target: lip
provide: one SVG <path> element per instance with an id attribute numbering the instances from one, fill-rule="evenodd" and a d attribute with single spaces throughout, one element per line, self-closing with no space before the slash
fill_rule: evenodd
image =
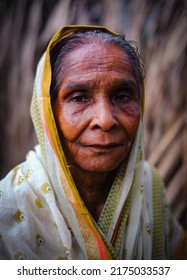
<path id="1" fill-rule="evenodd" d="M 110 150 L 119 148 L 123 146 L 123 144 L 117 143 L 112 143 L 104 145 L 100 144 L 95 144 L 87 145 L 83 145 L 83 147 L 88 148 L 94 149 L 100 151 L 108 151 Z"/>

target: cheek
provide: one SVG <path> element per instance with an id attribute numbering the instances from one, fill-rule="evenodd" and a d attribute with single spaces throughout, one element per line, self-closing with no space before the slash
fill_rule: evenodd
<path id="1" fill-rule="evenodd" d="M 140 110 L 139 105 L 135 105 L 137 106 L 132 106 L 132 108 L 128 108 L 128 110 L 126 110 L 123 118 L 121 122 L 121 124 L 125 129 L 128 134 L 129 138 L 133 138 L 136 134 L 138 127 L 140 119 Z"/>
<path id="2" fill-rule="evenodd" d="M 62 105 L 57 105 L 55 108 L 54 115 L 55 113 L 55 118 L 58 128 L 58 129 L 64 137 L 70 141 L 72 141 L 79 136 L 79 135 L 86 125 L 86 120 L 83 113 L 80 111 L 81 112 L 76 112 L 73 110 L 72 110 L 71 106 Z"/>

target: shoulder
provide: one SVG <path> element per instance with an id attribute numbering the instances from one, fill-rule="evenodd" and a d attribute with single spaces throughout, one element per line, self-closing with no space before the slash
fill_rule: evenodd
<path id="1" fill-rule="evenodd" d="M 38 194 L 42 193 L 41 187 L 42 183 L 48 182 L 48 177 L 35 151 L 30 151 L 27 155 L 26 160 L 12 169 L 7 175 L 7 176 L 0 181 L 0 201 L 1 199 L 0 208 L 0 225 L 2 229 L 9 228 L 14 224 L 14 222 L 19 223 L 19 219 L 24 219 L 24 215 L 29 212 L 32 207 L 36 202 L 38 198 Z"/>
<path id="2" fill-rule="evenodd" d="M 14 167 L 1 181 L 0 179 L 0 191 L 4 190 L 6 192 L 9 190 L 14 191 L 20 186 L 22 186 L 27 183 L 29 182 L 29 178 L 34 175 L 36 178 L 37 174 L 43 175 L 41 174 L 45 172 L 40 154 L 40 150 L 39 146 L 36 146 L 36 151 L 29 151 L 27 155 L 26 156 L 26 160 L 23 162 Z"/>
<path id="3" fill-rule="evenodd" d="M 0 206 L 0 223 L 4 222 L 4 224 L 6 224 L 5 222 L 12 219 L 9 218 L 10 213 L 14 212 L 17 207 L 18 209 L 21 202 L 27 194 L 31 192 L 31 190 L 29 182 L 29 178 L 31 178 L 31 176 L 34 176 L 33 173 L 35 171 L 35 167 L 33 171 L 33 168 L 34 164 L 37 165 L 37 160 L 35 159 L 33 163 L 33 157 L 35 157 L 35 152 L 29 152 L 26 161 L 23 162 L 12 169 L 0 182 L 0 197 L 1 201 Z"/>
<path id="4" fill-rule="evenodd" d="M 37 170 L 38 164 L 39 166 L 39 161 L 35 152 L 36 151 L 30 151 L 27 155 L 26 160 L 23 162 L 14 167 L 0 182 L 0 186 L 1 198 L 3 198 L 3 194 L 6 193 L 6 194 L 10 192 L 13 193 L 19 190 L 20 187 L 25 185 L 26 183 L 27 185 L 28 180 L 31 176 L 34 170 Z"/>
<path id="5" fill-rule="evenodd" d="M 164 182 L 159 173 L 156 167 L 148 162 L 146 161 L 145 160 L 143 165 L 144 171 L 144 176 L 145 180 L 151 180 L 149 181 L 153 184 L 157 184 L 163 187 L 164 187 Z"/>
<path id="6" fill-rule="evenodd" d="M 151 213 L 151 217 L 153 225 L 153 250 L 152 254 L 154 259 L 161 259 L 161 255 L 165 259 L 175 258 L 179 258 L 178 255 L 184 254 L 184 245 L 183 247 L 183 251 L 180 249 L 181 239 L 184 234 L 183 230 L 177 219 L 176 219 L 169 206 L 166 199 L 166 190 L 165 185 L 163 180 L 159 174 L 158 170 L 153 166 L 147 162 L 144 162 L 144 169 L 145 191 L 145 195 L 148 206 L 149 204 L 149 209 Z M 186 240 L 185 238 L 182 239 Z"/>
<path id="7" fill-rule="evenodd" d="M 164 182 L 155 166 L 152 165 L 146 161 L 145 160 L 143 165 L 144 171 L 144 177 L 145 195 L 149 201 L 151 200 L 153 204 L 157 205 L 157 209 L 160 205 L 160 207 L 163 207 L 165 194 L 165 186 Z"/>
<path id="8" fill-rule="evenodd" d="M 0 197 L 1 201 L 0 206 L 4 212 L 0 211 L 0 223 L 3 218 L 5 213 L 14 208 L 21 204 L 25 204 L 25 201 L 30 201 L 38 196 L 38 193 L 42 195 L 43 192 L 42 185 L 49 186 L 50 182 L 48 175 L 44 167 L 41 159 L 37 151 L 30 151 L 27 155 L 26 160 L 11 170 L 7 175 L 7 176 L 0 181 Z"/>
<path id="9" fill-rule="evenodd" d="M 30 234 L 33 230 L 34 226 L 38 226 L 38 221 L 43 219 L 44 215 L 50 216 L 50 211 L 48 201 L 54 204 L 55 200 L 54 193 L 47 174 L 40 158 L 35 151 L 30 151 L 25 162 L 21 163 L 10 171 L 4 179 L 0 181 L 0 254 L 0 258 L 6 259 L 10 258 L 9 254 L 11 255 L 11 259 L 16 253 L 17 247 L 22 248 L 28 247 L 31 242 Z"/>

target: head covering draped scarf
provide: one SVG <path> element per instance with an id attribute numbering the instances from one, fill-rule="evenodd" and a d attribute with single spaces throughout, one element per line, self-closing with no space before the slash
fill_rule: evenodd
<path id="1" fill-rule="evenodd" d="M 139 220 L 139 216 L 141 212 L 142 202 L 141 192 L 138 190 L 138 195 L 134 193 L 137 192 L 133 186 L 134 185 L 141 187 L 142 171 L 140 155 L 143 156 L 142 129 L 142 123 L 140 123 L 136 139 L 133 145 L 128 165 L 126 169 L 126 175 L 123 183 L 119 186 L 115 187 L 116 181 L 112 189 L 111 200 L 115 201 L 116 205 L 110 205 L 110 209 L 105 209 L 110 211 L 109 218 L 107 213 L 103 213 L 99 221 L 100 227 L 104 227 L 104 235 L 101 231 L 95 224 L 84 204 L 79 194 L 71 176 L 59 138 L 51 106 L 50 89 L 51 78 L 50 51 L 53 45 L 61 39 L 70 34 L 78 31 L 96 29 L 100 29 L 109 33 L 114 33 L 102 27 L 98 28 L 93 26 L 83 27 L 72 26 L 70 27 L 65 27 L 56 34 L 50 42 L 46 51 L 39 64 L 35 84 L 34 94 L 32 102 L 31 113 L 41 148 L 42 156 L 47 167 L 50 172 L 50 177 L 59 201 L 62 205 L 64 215 L 75 235 L 80 246 L 83 250 L 84 254 L 90 259 L 111 259 L 113 254 L 117 257 L 119 253 L 119 247 L 115 253 L 110 246 L 111 240 L 118 248 L 117 240 L 115 240 L 120 233 L 120 223 L 126 224 L 129 213 L 132 196 L 132 192 L 134 192 L 133 197 L 136 201 L 133 215 Z M 64 247 L 70 250 L 72 246 L 70 236 L 68 239 L 69 232 L 66 239 L 63 238 Z M 135 242 L 136 234 L 133 239 L 131 235 L 132 244 Z M 138 167 L 135 173 L 135 165 L 138 164 Z M 138 229 L 133 228 L 133 232 L 136 232 Z M 119 243 L 123 242 L 119 236 Z M 124 213 L 125 217 L 120 217 Z M 71 220 L 69 217 L 71 214 Z M 129 246 L 131 246 L 128 241 Z"/>

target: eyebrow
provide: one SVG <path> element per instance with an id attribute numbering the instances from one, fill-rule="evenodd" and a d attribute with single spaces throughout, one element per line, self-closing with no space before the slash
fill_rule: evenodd
<path id="1" fill-rule="evenodd" d="M 86 90 L 88 87 L 89 82 L 69 82 L 68 84 L 64 86 L 64 90 L 69 91 L 67 90 L 72 90 L 77 88 L 81 89 L 85 90 L 84 89 Z"/>
<path id="2" fill-rule="evenodd" d="M 82 82 L 77 82 L 71 81 L 66 85 L 64 86 L 64 90 L 68 91 L 69 90 L 73 90 L 79 88 L 77 89 L 87 90 L 89 85 L 89 87 L 94 87 L 96 83 L 97 82 L 92 81 Z M 116 80 L 112 82 L 113 86 L 114 89 L 121 88 L 131 88 L 139 90 L 138 89 L 138 87 L 136 81 L 131 79 L 132 80 L 128 80 L 120 79 L 121 80 Z"/>
<path id="3" fill-rule="evenodd" d="M 131 88 L 139 90 L 138 89 L 137 83 L 136 81 L 131 79 L 132 80 L 125 80 L 121 79 L 123 80 L 118 80 L 114 82 L 114 88 Z"/>

